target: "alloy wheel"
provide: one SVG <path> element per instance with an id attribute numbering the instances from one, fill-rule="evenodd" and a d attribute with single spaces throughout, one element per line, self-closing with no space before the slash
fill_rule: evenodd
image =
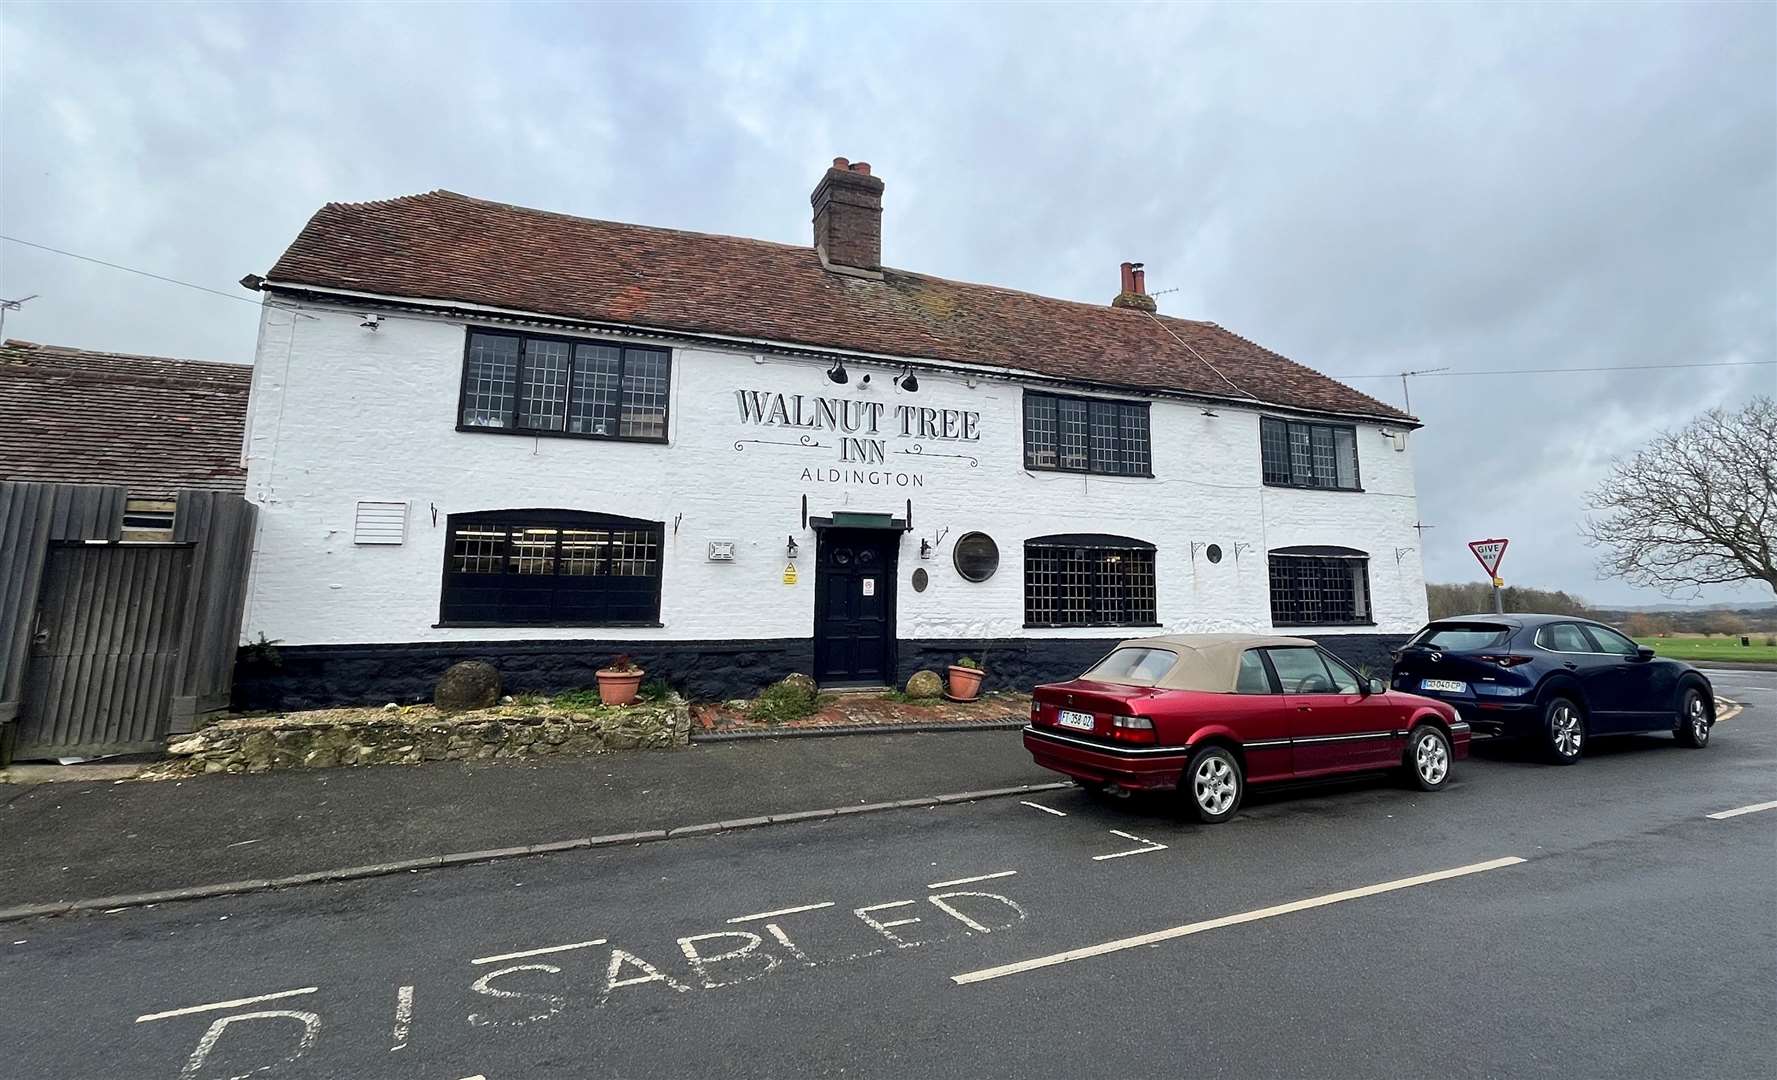
<path id="1" fill-rule="evenodd" d="M 1700 694 L 1693 692 L 1688 696 L 1685 721 L 1689 726 L 1693 741 L 1699 746 L 1706 742 L 1709 736 L 1709 722 L 1704 700 Z"/>
<path id="2" fill-rule="evenodd" d="M 1209 815 L 1217 816 L 1227 812 L 1234 802 L 1237 791 L 1236 777 L 1233 769 L 1228 762 L 1218 757 L 1209 757 L 1200 763 L 1195 772 L 1193 784 L 1194 795 L 1199 806 Z"/>
<path id="3" fill-rule="evenodd" d="M 1579 754 L 1584 738 L 1582 723 L 1576 710 L 1570 705 L 1563 703 L 1556 707 L 1550 721 L 1552 742 L 1557 753 L 1564 757 L 1575 757 Z"/>
<path id="4" fill-rule="evenodd" d="M 1449 772 L 1449 754 L 1442 739 L 1436 735 L 1428 732 L 1419 738 L 1415 751 L 1415 765 L 1420 777 L 1426 785 L 1437 786 Z"/>

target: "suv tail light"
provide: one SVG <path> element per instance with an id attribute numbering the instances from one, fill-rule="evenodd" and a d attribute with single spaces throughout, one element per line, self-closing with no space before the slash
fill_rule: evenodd
<path id="1" fill-rule="evenodd" d="M 1509 668 L 1532 662 L 1533 657 L 1525 655 L 1511 654 L 1481 654 L 1477 658 L 1484 662 L 1494 663 L 1504 668 Z"/>
<path id="2" fill-rule="evenodd" d="M 1146 717 L 1123 716 L 1111 716 L 1110 734 L 1113 741 L 1129 743 L 1152 744 L 1157 741 L 1153 722 Z"/>

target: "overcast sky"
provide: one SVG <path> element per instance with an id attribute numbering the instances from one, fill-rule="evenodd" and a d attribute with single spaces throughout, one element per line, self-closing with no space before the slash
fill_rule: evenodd
<path id="1" fill-rule="evenodd" d="M 1101 303 L 1115 294 L 1119 260 L 1145 260 L 1164 312 L 1213 320 L 1328 374 L 1636 365 L 1777 359 L 1777 6 L 1766 4 L 1491 6 L 587 6 L 13 5 L 0 10 L 0 232 L 250 297 L 231 283 L 267 269 L 319 205 L 444 189 L 578 215 L 809 243 L 809 191 L 832 156 L 870 161 L 885 184 L 884 258 L 891 266 Z M 1598 578 L 1576 530 L 1581 498 L 1614 456 L 1702 410 L 1777 391 L 1777 367 L 1415 380 L 1411 406 L 1428 424 L 1415 440 L 1429 579 L 1476 580 L 1466 540 L 1508 535 L 1507 581 L 1576 591 L 1599 602 L 1651 603 L 1663 598 Z M 253 306 L 0 242 L 0 297 L 42 294 L 5 321 L 9 338 L 207 359 L 250 360 L 257 330 Z M 1351 380 L 1398 405 L 1399 378 Z M 1773 599 L 1753 589 L 1706 598 Z"/>

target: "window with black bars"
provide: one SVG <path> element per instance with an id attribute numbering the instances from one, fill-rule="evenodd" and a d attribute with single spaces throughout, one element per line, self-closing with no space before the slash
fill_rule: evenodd
<path id="1" fill-rule="evenodd" d="M 1148 403 L 1069 397 L 1027 391 L 1024 396 L 1025 465 L 1028 469 L 1069 471 L 1103 475 L 1152 476 Z"/>
<path id="2" fill-rule="evenodd" d="M 1157 624 L 1154 549 L 1129 540 L 1127 547 L 1098 543 L 1073 543 L 1038 539 L 1025 543 L 1025 623 L 1031 627 L 1141 626 Z"/>
<path id="3" fill-rule="evenodd" d="M 659 523 L 575 511 L 496 511 L 453 516 L 449 519 L 441 607 L 442 625 L 649 625 L 658 623 L 664 527 Z"/>
<path id="4" fill-rule="evenodd" d="M 1270 595 L 1273 626 L 1359 625 L 1372 623 L 1367 570 L 1368 559 L 1359 553 L 1348 555 L 1301 555 L 1272 552 L 1269 558 Z"/>
<path id="5" fill-rule="evenodd" d="M 1261 420 L 1262 479 L 1266 485 L 1345 490 L 1360 490 L 1355 430 L 1353 426 L 1290 421 L 1267 417 Z"/>
<path id="6" fill-rule="evenodd" d="M 667 350 L 598 343 L 500 331 L 470 330 L 466 346 L 458 428 L 536 435 L 557 435 L 659 442 L 666 442 L 671 360 Z"/>

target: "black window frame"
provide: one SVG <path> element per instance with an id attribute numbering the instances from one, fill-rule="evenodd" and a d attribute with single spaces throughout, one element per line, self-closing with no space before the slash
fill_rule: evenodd
<path id="1" fill-rule="evenodd" d="M 1084 475 L 1153 478 L 1153 445 L 1150 403 L 1145 401 L 1072 395 L 1025 389 L 1023 397 L 1021 420 L 1024 468 L 1031 471 L 1056 472 Z M 1081 468 L 1063 465 L 1061 433 L 1061 414 L 1063 403 L 1084 408 L 1085 441 Z M 1120 466 L 1114 471 L 1096 467 L 1093 443 L 1093 405 L 1117 409 L 1116 445 L 1110 450 L 1111 459 Z M 1034 452 L 1044 448 L 1034 444 L 1032 438 L 1031 412 L 1033 403 L 1043 401 L 1051 403 L 1054 415 L 1053 442 L 1046 445 L 1054 457 L 1054 464 L 1041 464 L 1034 459 Z M 1122 467 L 1128 453 L 1127 444 L 1135 442 L 1134 428 L 1129 418 L 1139 416 L 1141 455 L 1147 464 L 1144 470 L 1126 469 Z"/>
<path id="2" fill-rule="evenodd" d="M 673 368 L 673 352 L 670 348 L 638 344 L 626 341 L 528 332 L 470 325 L 465 330 L 455 427 L 458 432 L 578 439 L 664 445 L 670 442 Z M 619 350 L 619 366 L 617 380 L 617 434 L 567 431 L 573 399 L 574 372 L 578 346 L 600 346 Z M 513 371 L 511 404 L 506 414 L 508 424 L 498 427 L 465 423 L 465 415 L 469 402 L 471 350 L 477 335 L 517 339 L 519 345 Z M 532 341 L 557 343 L 568 345 L 568 361 L 565 374 L 563 429 L 518 426 L 518 418 L 524 411 L 524 378 L 527 343 Z M 621 435 L 624 386 L 631 352 L 657 354 L 664 366 L 663 410 L 660 436 Z"/>
<path id="3" fill-rule="evenodd" d="M 1106 534 L 1057 534 L 1027 538 L 1023 546 L 1023 587 L 1025 627 L 1065 629 L 1104 627 L 1155 627 L 1161 625 L 1158 619 L 1158 581 L 1157 550 L 1153 544 L 1133 538 Z M 1086 560 L 1090 579 L 1088 585 L 1088 609 L 1096 615 L 1117 606 L 1128 612 L 1134 607 L 1128 594 L 1113 603 L 1104 578 L 1102 557 L 1111 552 L 1144 555 L 1151 580 L 1151 610 L 1144 612 L 1149 618 L 1143 619 L 1138 615 L 1122 618 L 1090 618 L 1084 621 L 1038 621 L 1033 618 L 1031 569 L 1033 562 L 1033 549 L 1061 551 L 1083 551 L 1089 553 Z M 1053 607 L 1058 616 L 1063 609 L 1058 601 Z"/>
<path id="4" fill-rule="evenodd" d="M 666 554 L 664 522 L 586 511 L 536 508 L 465 511 L 447 516 L 443 550 L 438 627 L 660 627 L 660 609 Z M 651 589 L 645 595 L 651 614 L 642 618 L 467 618 L 460 613 L 462 598 L 456 596 L 458 610 L 453 612 L 453 578 L 470 578 L 477 582 L 494 578 L 512 578 L 533 582 L 544 575 L 552 579 L 550 605 L 554 613 L 559 593 L 552 580 L 563 577 L 583 582 L 600 578 L 642 578 L 651 580 Z M 611 573 L 611 566 L 620 560 L 606 556 L 604 573 L 580 575 L 562 574 L 562 531 L 575 530 L 646 533 L 654 546 L 653 575 L 620 575 Z M 477 525 L 499 525 L 508 529 L 496 555 L 502 568 L 494 573 L 469 574 L 452 569 L 459 530 Z M 510 527 L 555 528 L 556 534 L 549 557 L 551 568 L 547 575 L 516 572 Z"/>
<path id="5" fill-rule="evenodd" d="M 1267 553 L 1268 589 L 1272 626 L 1277 627 L 1375 626 L 1374 599 L 1369 572 L 1370 555 L 1356 549 L 1328 546 L 1298 546 L 1273 549 Z M 1313 605 L 1316 612 L 1324 614 L 1325 602 L 1308 600 L 1299 595 L 1279 598 L 1279 586 L 1301 587 L 1304 573 L 1331 574 L 1336 567 L 1340 573 L 1351 574 L 1354 564 L 1362 585 L 1362 612 L 1356 610 L 1358 591 L 1354 584 L 1350 589 L 1353 611 L 1349 617 L 1331 618 L 1289 618 L 1289 605 L 1295 605 L 1297 609 Z M 1284 560 L 1288 573 L 1280 572 L 1278 560 Z"/>
<path id="6" fill-rule="evenodd" d="M 1261 456 L 1261 479 L 1265 486 L 1329 491 L 1362 492 L 1361 461 L 1356 424 L 1301 420 L 1262 416 L 1260 426 Z M 1333 447 L 1333 484 L 1323 484 L 1316 479 L 1313 456 L 1317 431 L 1325 432 Z M 1352 450 L 1351 465 L 1352 483 L 1349 487 L 1338 484 L 1338 431 L 1350 434 Z M 1306 431 L 1309 456 L 1305 480 L 1299 479 L 1294 466 L 1292 450 L 1292 430 Z M 1267 436 L 1274 431 L 1281 436 L 1281 446 L 1284 457 L 1280 468 L 1267 456 L 1272 442 Z"/>

